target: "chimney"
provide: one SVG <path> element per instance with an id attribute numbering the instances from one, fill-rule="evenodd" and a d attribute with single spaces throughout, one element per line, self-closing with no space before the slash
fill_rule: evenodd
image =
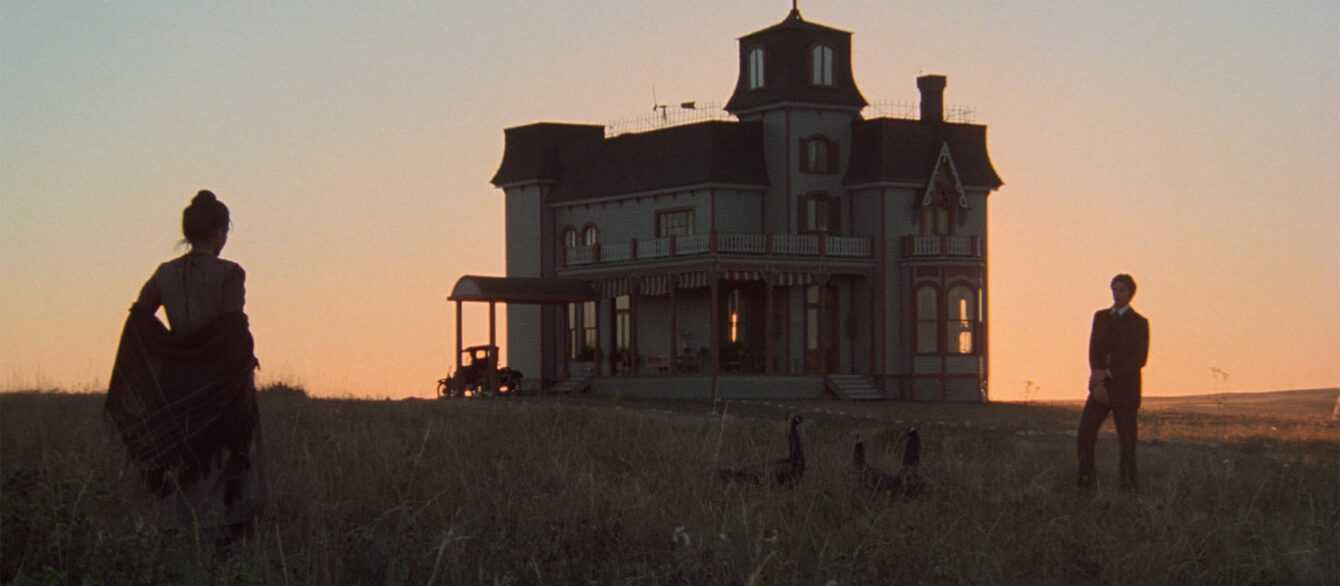
<path id="1" fill-rule="evenodd" d="M 921 93 L 920 104 L 920 120 L 927 122 L 942 122 L 944 118 L 943 94 L 947 83 L 947 78 L 942 75 L 924 75 L 917 78 L 917 86 Z"/>

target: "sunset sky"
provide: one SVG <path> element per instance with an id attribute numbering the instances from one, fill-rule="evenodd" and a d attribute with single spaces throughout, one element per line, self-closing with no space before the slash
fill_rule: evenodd
<path id="1" fill-rule="evenodd" d="M 180 254 L 180 212 L 198 188 L 212 188 L 232 209 L 234 228 L 224 255 L 247 268 L 247 301 L 264 379 L 293 378 L 320 396 L 430 396 L 449 365 L 453 315 L 445 297 L 460 274 L 503 274 L 503 193 L 487 183 L 502 156 L 503 128 L 539 121 L 602 123 L 649 115 L 653 88 L 662 102 L 724 102 L 736 83 L 737 37 L 781 21 L 790 1 L 388 2 L 49 2 L 16 0 L 0 6 L 0 388 L 105 389 L 125 311 L 157 264 Z M 1092 311 L 1111 302 L 1107 281 L 1116 272 L 1132 272 L 1140 286 L 1133 305 L 1151 320 L 1152 354 L 1144 375 L 1146 395 L 1340 386 L 1340 3 L 1330 1 L 926 2 L 807 0 L 799 4 L 806 19 L 852 32 L 856 82 L 868 100 L 915 103 L 917 74 L 948 75 L 947 103 L 973 107 L 1005 186 L 990 196 L 992 396 L 1022 400 L 1027 380 L 1040 387 L 1029 398 L 1080 399 L 1087 373 L 1086 344 Z M 486 314 L 479 306 L 466 311 L 467 343 L 486 341 Z"/>

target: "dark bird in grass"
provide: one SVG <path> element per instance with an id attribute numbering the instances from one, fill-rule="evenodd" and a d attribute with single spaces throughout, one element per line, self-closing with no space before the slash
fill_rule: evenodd
<path id="1" fill-rule="evenodd" d="M 906 443 L 904 449 L 902 466 L 896 473 L 890 473 L 867 463 L 866 459 L 864 439 L 858 434 L 853 449 L 853 468 L 863 486 L 873 491 L 894 494 L 914 495 L 920 492 L 924 485 L 918 469 L 920 461 L 921 443 L 919 433 L 914 427 L 905 434 Z"/>
<path id="2" fill-rule="evenodd" d="M 718 480 L 729 483 L 744 483 L 762 485 L 766 478 L 779 486 L 790 487 L 801 481 L 805 470 L 805 461 L 799 428 L 804 419 L 799 415 L 792 415 L 789 420 L 789 431 L 788 435 L 789 453 L 787 457 L 772 461 L 762 465 L 750 465 L 732 468 L 725 468 L 718 470 Z"/>

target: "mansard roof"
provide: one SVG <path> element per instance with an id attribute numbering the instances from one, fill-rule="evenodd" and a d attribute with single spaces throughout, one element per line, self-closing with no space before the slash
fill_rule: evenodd
<path id="1" fill-rule="evenodd" d="M 963 186 L 997 188 L 1004 184 L 992 165 L 987 149 L 985 126 L 972 124 L 942 123 L 903 119 L 878 118 L 858 121 L 853 128 L 852 157 L 844 183 L 848 185 L 858 185 L 884 181 L 925 183 L 930 180 L 942 147 L 947 145 Z"/>
<path id="2" fill-rule="evenodd" d="M 562 174 L 561 153 L 580 145 L 597 143 L 605 138 L 603 126 L 557 123 L 535 123 L 504 130 L 505 140 L 504 154 L 498 170 L 490 181 L 496 186 L 500 186 L 529 181 L 557 181 Z"/>
<path id="3" fill-rule="evenodd" d="M 544 148 L 516 142 L 536 137 L 509 128 L 503 162 L 492 182 L 497 185 L 533 180 L 546 180 L 556 182 L 546 199 L 550 202 L 572 201 L 704 184 L 724 184 L 766 187 L 768 183 L 763 151 L 762 123 L 754 122 L 709 121 L 593 140 L 588 137 L 558 145 L 548 156 L 534 156 Z"/>

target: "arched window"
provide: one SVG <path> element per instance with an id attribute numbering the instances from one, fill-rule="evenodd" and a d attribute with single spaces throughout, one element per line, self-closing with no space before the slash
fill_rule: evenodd
<path id="1" fill-rule="evenodd" d="M 823 45 L 814 45 L 810 52 L 811 74 L 811 85 L 832 86 L 832 62 L 833 52 L 830 47 Z"/>
<path id="2" fill-rule="evenodd" d="M 755 48 L 749 51 L 749 89 L 756 89 L 761 88 L 765 85 L 764 78 L 764 52 L 762 48 Z"/>
<path id="3" fill-rule="evenodd" d="M 599 243 L 599 232 L 595 225 L 587 225 L 583 230 L 583 239 L 582 241 L 585 246 L 593 246 Z"/>
<path id="4" fill-rule="evenodd" d="M 562 244 L 564 248 L 576 248 L 578 240 L 577 236 L 577 232 L 573 227 L 569 227 L 564 230 L 562 238 Z"/>
<path id="5" fill-rule="evenodd" d="M 920 286 L 916 292 L 916 352 L 924 354 L 938 353 L 937 332 L 938 328 L 937 291 L 934 286 Z"/>
<path id="6" fill-rule="evenodd" d="M 836 173 L 838 165 L 838 144 L 821 135 L 814 135 L 801 140 L 801 152 L 800 170 L 807 173 L 824 174 Z"/>
<path id="7" fill-rule="evenodd" d="M 976 296 L 972 289 L 966 286 L 959 285 L 949 289 L 946 306 L 947 310 L 946 331 L 947 351 L 952 354 L 974 354 L 974 334 L 976 319 Z"/>

